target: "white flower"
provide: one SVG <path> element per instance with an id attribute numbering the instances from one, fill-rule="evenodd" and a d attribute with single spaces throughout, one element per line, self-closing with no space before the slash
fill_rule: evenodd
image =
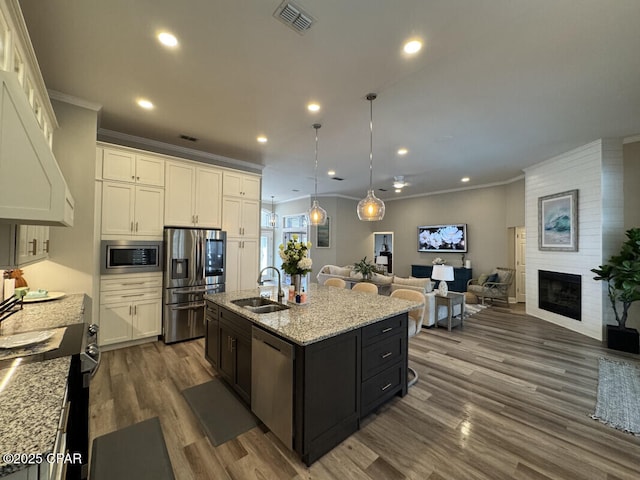
<path id="1" fill-rule="evenodd" d="M 301 259 L 300 259 L 297 264 L 298 268 L 302 270 L 306 270 L 311 269 L 313 263 L 311 258 L 306 257 Z"/>
<path id="2" fill-rule="evenodd" d="M 454 226 L 448 226 L 440 229 L 438 233 L 440 234 L 442 239 L 444 243 L 451 244 L 457 244 L 461 242 L 463 234 L 462 230 L 461 230 Z"/>

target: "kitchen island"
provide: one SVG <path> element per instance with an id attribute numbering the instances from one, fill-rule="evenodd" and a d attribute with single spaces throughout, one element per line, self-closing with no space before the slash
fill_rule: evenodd
<path id="1" fill-rule="evenodd" d="M 407 312 L 421 304 L 399 299 L 312 284 L 307 305 L 288 304 L 289 309 L 267 313 L 258 313 L 237 305 L 233 301 L 260 296 L 264 289 L 206 295 L 206 323 L 205 356 L 221 375 L 252 408 L 257 415 L 287 447 L 297 452 L 308 466 L 359 429 L 362 419 L 396 396 L 405 396 L 407 388 Z M 289 346 L 290 353 L 273 362 L 257 353 L 258 341 L 271 334 L 276 342 Z M 275 425 L 260 413 L 267 411 L 279 418 Z M 283 419 L 290 424 L 288 428 L 281 428 Z M 272 393 L 280 401 L 268 401 Z M 282 381 L 288 374 L 291 381 Z M 264 368 L 275 364 L 279 368 Z M 270 348 L 276 343 L 267 341 Z"/>

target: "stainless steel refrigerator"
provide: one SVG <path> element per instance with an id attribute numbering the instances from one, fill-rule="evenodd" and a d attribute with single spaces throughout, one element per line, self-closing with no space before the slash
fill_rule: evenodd
<path id="1" fill-rule="evenodd" d="M 218 230 L 191 228 L 165 228 L 164 233 L 165 261 L 163 285 L 164 285 L 163 338 L 166 344 L 205 336 L 204 315 L 204 294 L 224 292 L 226 257 L 226 233 Z"/>

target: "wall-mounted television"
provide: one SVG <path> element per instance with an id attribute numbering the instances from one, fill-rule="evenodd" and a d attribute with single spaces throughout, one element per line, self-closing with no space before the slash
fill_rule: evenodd
<path id="1" fill-rule="evenodd" d="M 467 230 L 467 224 L 446 224 L 442 225 L 418 226 L 418 252 L 461 253 L 467 252 L 468 245 Z"/>

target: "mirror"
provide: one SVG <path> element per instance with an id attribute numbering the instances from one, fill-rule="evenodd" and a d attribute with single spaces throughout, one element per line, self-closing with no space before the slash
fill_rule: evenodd
<path id="1" fill-rule="evenodd" d="M 374 232 L 373 237 L 374 243 L 373 247 L 374 257 L 376 263 L 380 269 L 389 274 L 393 273 L 393 232 Z"/>

